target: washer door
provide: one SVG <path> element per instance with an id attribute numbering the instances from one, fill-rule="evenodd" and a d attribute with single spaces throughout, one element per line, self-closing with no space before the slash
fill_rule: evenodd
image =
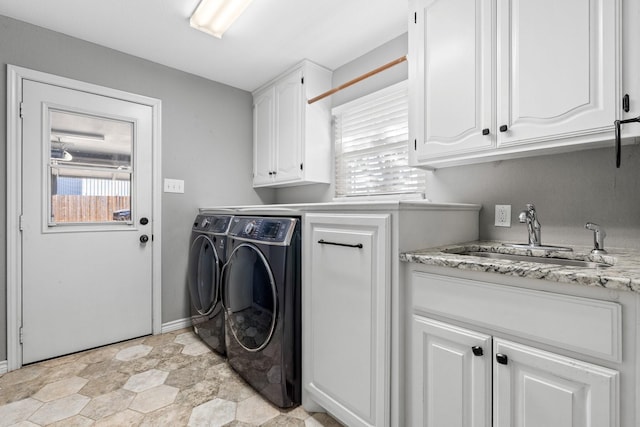
<path id="1" fill-rule="evenodd" d="M 201 234 L 195 238 L 190 248 L 188 277 L 190 295 L 192 303 L 199 314 L 204 315 L 209 315 L 214 309 L 218 301 L 219 273 L 220 272 L 219 259 L 214 243 L 209 236 Z"/>
<path id="2" fill-rule="evenodd" d="M 234 249 L 225 267 L 223 282 L 223 305 L 227 314 L 228 324 L 234 338 L 245 350 L 253 352 L 260 351 L 269 343 L 275 328 L 277 312 L 277 293 L 273 274 L 265 257 L 257 247 L 248 243 L 242 243 Z"/>

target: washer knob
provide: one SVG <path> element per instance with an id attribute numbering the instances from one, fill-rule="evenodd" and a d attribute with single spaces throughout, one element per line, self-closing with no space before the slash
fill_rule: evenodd
<path id="1" fill-rule="evenodd" d="M 256 224 L 253 220 L 252 222 L 250 222 L 245 225 L 244 232 L 245 234 L 250 235 L 256 228 Z"/>

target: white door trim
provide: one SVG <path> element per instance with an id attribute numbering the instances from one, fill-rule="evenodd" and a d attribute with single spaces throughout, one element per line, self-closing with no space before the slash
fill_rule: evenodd
<path id="1" fill-rule="evenodd" d="M 152 284 L 152 330 L 154 335 L 162 332 L 161 314 L 161 211 L 162 184 L 161 165 L 161 100 L 79 81 L 12 65 L 7 65 L 7 210 L 6 214 L 7 224 L 6 236 L 7 302 L 7 363 L 9 371 L 20 368 L 22 359 L 22 349 L 20 343 L 20 330 L 22 315 L 21 278 L 22 251 L 20 233 L 20 221 L 22 201 L 22 160 L 21 156 L 22 132 L 20 113 L 23 80 L 29 80 L 123 100 L 149 106 L 153 113 L 152 158 L 153 166 L 152 191 L 153 203 L 152 207 L 153 229 Z"/>

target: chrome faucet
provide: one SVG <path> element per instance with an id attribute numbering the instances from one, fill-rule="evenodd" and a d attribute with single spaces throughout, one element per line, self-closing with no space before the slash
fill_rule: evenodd
<path id="1" fill-rule="evenodd" d="M 518 218 L 520 223 L 526 223 L 528 231 L 528 242 L 529 246 L 541 246 L 541 225 L 538 220 L 534 204 L 528 203 L 525 210 L 520 213 Z"/>
<path id="2" fill-rule="evenodd" d="M 604 239 L 606 235 L 604 228 L 594 223 L 588 222 L 584 225 L 586 229 L 593 231 L 594 235 L 594 249 L 590 252 L 596 255 L 601 254 L 605 254 L 608 252 L 604 248 Z"/>

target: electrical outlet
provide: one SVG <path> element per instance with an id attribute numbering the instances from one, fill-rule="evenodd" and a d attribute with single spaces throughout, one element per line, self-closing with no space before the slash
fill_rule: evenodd
<path id="1" fill-rule="evenodd" d="M 164 181 L 164 192 L 177 193 L 184 193 L 184 180 L 171 179 L 165 178 Z"/>
<path id="2" fill-rule="evenodd" d="M 511 205 L 495 205 L 495 227 L 511 227 Z"/>

